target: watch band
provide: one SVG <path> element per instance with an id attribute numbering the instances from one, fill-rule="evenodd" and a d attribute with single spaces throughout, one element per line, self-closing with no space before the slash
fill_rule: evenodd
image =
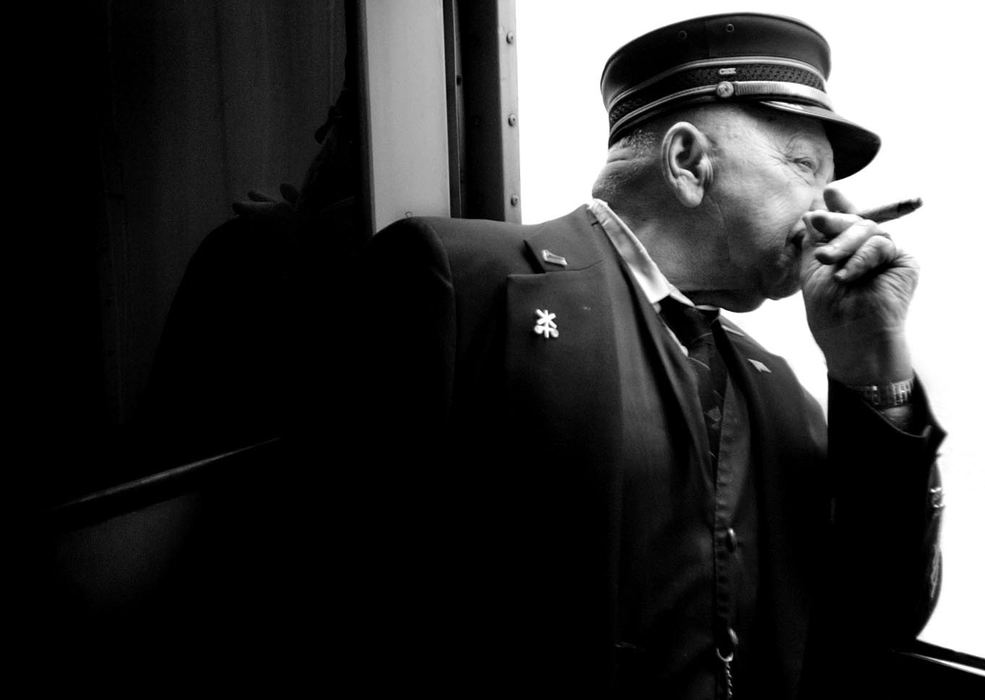
<path id="1" fill-rule="evenodd" d="M 907 404 L 911 401 L 914 382 L 913 378 L 888 384 L 874 385 L 850 386 L 849 388 L 861 395 L 863 399 L 876 408 L 899 407 Z"/>

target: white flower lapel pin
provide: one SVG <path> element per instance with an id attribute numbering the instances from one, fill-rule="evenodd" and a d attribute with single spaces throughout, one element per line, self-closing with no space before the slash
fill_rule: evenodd
<path id="1" fill-rule="evenodd" d="M 557 325 L 555 322 L 556 314 L 552 313 L 547 310 L 536 309 L 536 313 L 538 317 L 533 330 L 536 334 L 542 335 L 546 339 L 559 337 L 559 333 Z"/>

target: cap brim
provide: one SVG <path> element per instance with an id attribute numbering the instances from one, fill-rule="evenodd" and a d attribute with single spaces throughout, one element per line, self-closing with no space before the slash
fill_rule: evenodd
<path id="1" fill-rule="evenodd" d="M 880 149 L 881 140 L 878 135 L 852 122 L 829 110 L 818 106 L 778 101 L 764 100 L 756 103 L 773 109 L 814 118 L 822 121 L 832 148 L 835 167 L 835 179 L 843 179 L 860 171 L 872 161 Z"/>

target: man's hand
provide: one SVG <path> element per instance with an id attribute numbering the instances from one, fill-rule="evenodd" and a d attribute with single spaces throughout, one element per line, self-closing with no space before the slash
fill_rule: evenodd
<path id="1" fill-rule="evenodd" d="M 882 384 L 908 379 L 913 375 L 904 329 L 907 311 L 918 279 L 918 268 L 913 258 L 901 251 L 879 225 L 856 216 L 854 207 L 837 191 L 829 189 L 824 192 L 828 211 L 812 211 L 803 216 L 811 239 L 806 243 L 801 272 L 801 281 L 809 326 L 827 361 L 829 376 L 846 385 Z"/>
<path id="2" fill-rule="evenodd" d="M 290 184 L 285 183 L 280 185 L 280 191 L 284 201 L 279 201 L 265 194 L 255 191 L 249 191 L 247 195 L 248 201 L 239 201 L 232 204 L 233 210 L 241 216 L 265 218 L 281 221 L 293 221 L 297 214 L 296 205 L 299 195 L 298 190 Z"/>

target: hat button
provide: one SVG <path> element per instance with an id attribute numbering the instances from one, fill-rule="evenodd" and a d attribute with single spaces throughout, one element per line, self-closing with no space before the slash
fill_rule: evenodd
<path id="1" fill-rule="evenodd" d="M 722 81 L 716 87 L 716 95 L 721 98 L 729 98 L 735 94 L 735 87 L 732 82 Z"/>

